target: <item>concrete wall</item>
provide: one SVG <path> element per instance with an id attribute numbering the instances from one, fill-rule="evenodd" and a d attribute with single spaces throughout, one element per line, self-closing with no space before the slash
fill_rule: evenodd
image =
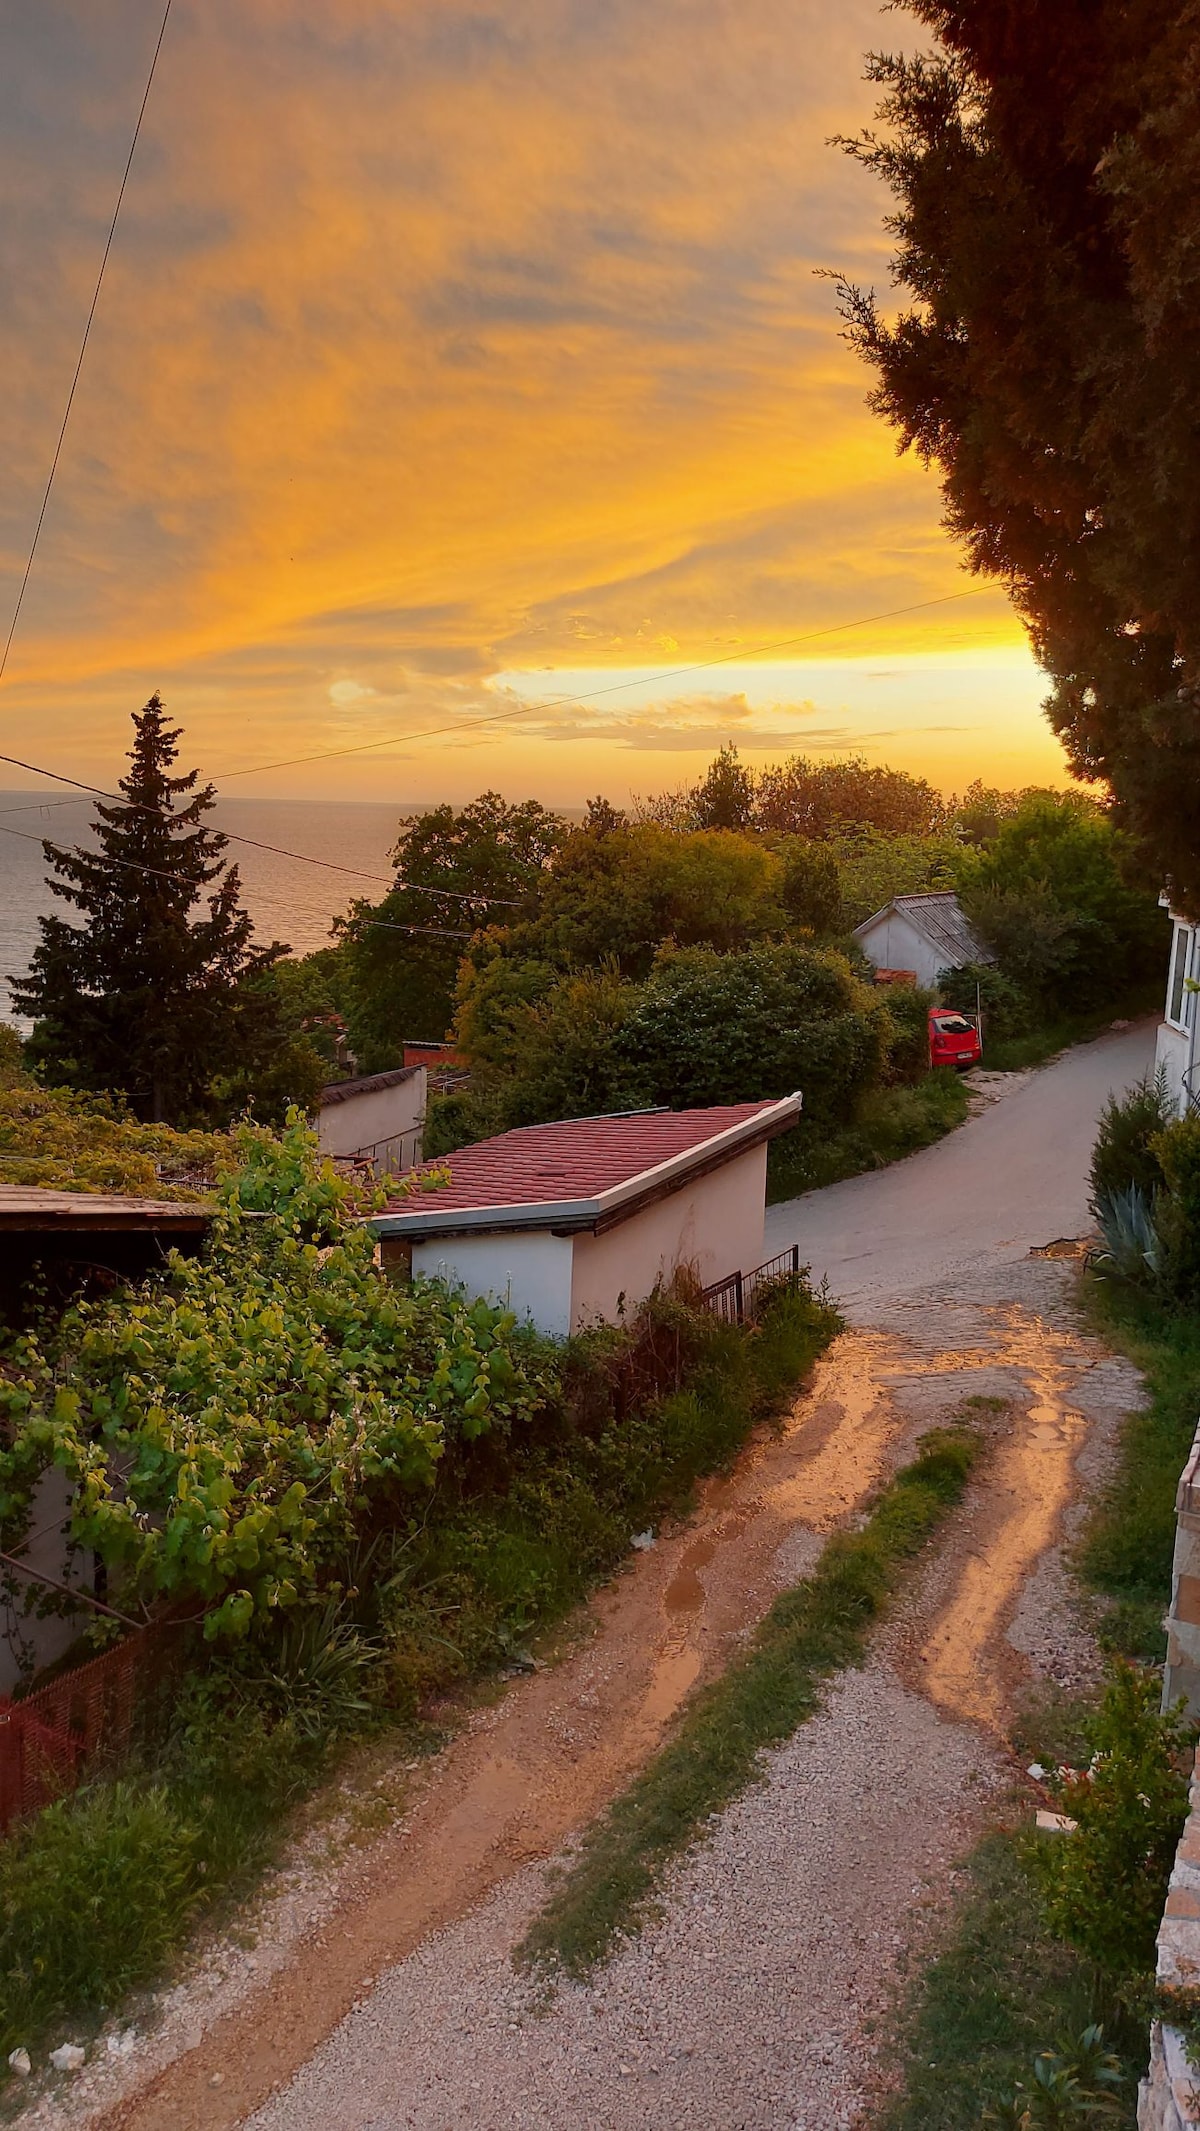
<path id="1" fill-rule="evenodd" d="M 920 985 L 935 989 L 939 970 L 946 965 L 944 956 L 902 914 L 892 911 L 880 918 L 875 925 L 856 935 L 868 959 L 877 968 L 914 970 Z"/>
<path id="2" fill-rule="evenodd" d="M 42 1618 L 23 1610 L 26 1600 L 53 1596 L 31 1580 L 11 1571 L 14 1599 L 0 1597 L 0 1695 L 8 1695 L 28 1671 L 30 1662 L 39 1670 L 57 1660 L 77 1638 L 93 1615 L 85 1606 L 65 1616 L 55 1613 Z M 34 1492 L 30 1528 L 33 1542 L 18 1555 L 32 1567 L 63 1582 L 76 1583 L 89 1581 L 95 1568 L 91 1552 L 69 1550 L 64 1529 L 69 1515 L 70 1491 L 62 1474 L 53 1470 L 43 1475 Z"/>
<path id="3" fill-rule="evenodd" d="M 1164 1072 L 1170 1096 L 1177 1115 L 1182 1116 L 1185 1112 L 1187 1105 L 1184 1077 L 1189 1065 L 1190 1041 L 1188 1032 L 1164 1020 L 1159 1026 L 1156 1037 L 1155 1070 Z"/>
<path id="4" fill-rule="evenodd" d="M 377 1175 L 409 1169 L 421 1160 L 421 1133 L 425 1116 L 427 1075 L 424 1067 L 418 1067 L 408 1078 L 385 1088 L 369 1090 L 323 1106 L 318 1110 L 317 1127 L 319 1143 L 323 1153 L 344 1157 L 362 1156 L 373 1161 Z"/>
<path id="5" fill-rule="evenodd" d="M 736 1271 L 749 1271 L 764 1260 L 766 1145 L 752 1149 L 599 1236 L 576 1236 L 571 1297 L 572 1329 L 599 1318 L 615 1320 L 620 1295 L 632 1307 L 681 1264 L 691 1264 L 706 1286 Z"/>
<path id="6" fill-rule="evenodd" d="M 471 1296 L 483 1296 L 532 1320 L 538 1329 L 554 1337 L 566 1337 L 572 1327 L 572 1239 L 538 1232 L 458 1237 L 414 1241 L 412 1259 L 413 1276 L 440 1277 L 452 1285 L 461 1285 Z"/>
<path id="7" fill-rule="evenodd" d="M 1195 1991 L 1200 1983 L 1200 1761 L 1191 1788 L 1191 1808 L 1173 1868 L 1163 1920 L 1158 1937 L 1157 1976 L 1161 1986 Z M 1193 2131 L 1200 2123 L 1200 2070 L 1190 2064 L 1179 2033 L 1157 2021 L 1152 2026 L 1150 2068 L 1139 2090 L 1138 2131 Z"/>

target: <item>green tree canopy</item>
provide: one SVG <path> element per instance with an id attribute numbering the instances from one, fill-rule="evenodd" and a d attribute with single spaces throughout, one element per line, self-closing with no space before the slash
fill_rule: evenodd
<path id="1" fill-rule="evenodd" d="M 158 694 L 134 717 L 135 739 L 119 802 L 97 804 L 96 848 L 45 846 L 52 893 L 80 914 L 77 923 L 52 914 L 40 920 L 41 937 L 26 978 L 12 980 L 14 1004 L 35 1022 L 26 1057 L 44 1078 L 79 1091 L 119 1091 L 140 1117 L 186 1125 L 228 1115 L 253 1100 L 259 1083 L 267 1090 L 266 1115 L 281 1114 L 289 1100 L 311 1101 L 323 1074 L 310 1048 L 291 1042 L 279 1022 L 272 973 L 286 946 L 254 947 L 252 921 L 242 904 L 238 869 L 223 858 L 228 840 L 204 821 L 214 802 L 213 786 L 198 786 L 198 771 L 173 775 L 180 732 L 169 726 Z"/>
<path id="2" fill-rule="evenodd" d="M 755 822 L 761 829 L 809 838 L 823 838 L 856 828 L 873 829 L 885 835 L 926 835 L 942 825 L 945 809 L 940 796 L 926 780 L 856 757 L 841 761 L 815 761 L 797 756 L 763 771 L 757 782 Z"/>
<path id="3" fill-rule="evenodd" d="M 733 950 L 784 928 L 785 915 L 781 900 L 782 866 L 778 858 L 755 838 L 719 829 L 674 833 L 654 823 L 626 824 L 618 819 L 616 826 L 587 822 L 566 837 L 539 883 L 536 914 L 504 929 L 506 950 L 521 958 L 548 962 L 562 969 L 613 963 L 629 976 L 645 976 L 663 941 Z M 487 961 L 496 949 L 489 943 L 481 951 Z M 482 956 L 478 943 L 472 950 L 472 960 Z"/>
<path id="4" fill-rule="evenodd" d="M 457 967 L 468 939 L 480 928 L 513 918 L 531 903 L 547 865 L 567 831 L 565 822 L 534 800 L 510 806 L 497 794 L 489 791 L 459 811 L 446 804 L 404 823 L 392 858 L 398 875 L 394 887 L 378 904 L 358 900 L 337 928 L 345 947 L 344 1000 L 352 1046 L 363 1073 L 398 1064 L 405 1041 L 442 1041 L 452 1017 Z"/>
<path id="5" fill-rule="evenodd" d="M 1155 894 L 1133 876 L 1130 844 L 1106 811 L 1079 795 L 1031 793 L 982 852 L 962 855 L 959 895 L 975 927 L 995 953 L 1002 971 L 1036 1001 L 1086 1013 L 1141 987 L 1161 986 L 1165 973 L 1169 931 Z"/>
<path id="6" fill-rule="evenodd" d="M 972 568 L 1007 584 L 1054 686 L 1047 709 L 1080 777 L 1107 780 L 1181 905 L 1200 911 L 1200 428 L 1195 415 L 1200 365 L 1200 14 L 1173 0 L 904 0 L 910 12 L 941 41 L 933 57 L 875 56 L 869 73 L 883 87 L 879 131 L 845 145 L 893 190 L 894 276 L 912 302 L 890 320 L 867 291 L 842 289 L 850 336 L 878 373 L 871 403 L 941 477 L 949 527 L 963 539 Z"/>

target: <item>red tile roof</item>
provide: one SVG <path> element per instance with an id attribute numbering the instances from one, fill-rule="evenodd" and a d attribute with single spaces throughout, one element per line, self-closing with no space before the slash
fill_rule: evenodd
<path id="1" fill-rule="evenodd" d="M 450 1167 L 450 1183 L 427 1194 L 393 1200 L 383 1214 L 442 1222 L 447 1214 L 464 1210 L 530 1208 L 592 1202 L 682 1156 L 704 1150 L 721 1137 L 781 1109 L 776 1100 L 683 1111 L 654 1111 L 569 1120 L 514 1130 L 424 1165 L 424 1171 Z M 794 1121 L 794 1115 L 779 1116 L 774 1129 L 783 1130 Z M 737 1144 L 730 1147 L 730 1156 L 742 1151 Z"/>

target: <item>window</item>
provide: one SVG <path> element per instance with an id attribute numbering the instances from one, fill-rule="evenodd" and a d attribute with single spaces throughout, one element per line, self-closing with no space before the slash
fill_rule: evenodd
<path id="1" fill-rule="evenodd" d="M 1189 971 L 1190 952 L 1193 934 L 1191 928 L 1178 924 L 1175 929 L 1174 946 L 1167 1019 L 1179 1025 L 1184 1025 L 1188 1017 L 1187 1008 L 1191 1003 L 1183 988 Z"/>

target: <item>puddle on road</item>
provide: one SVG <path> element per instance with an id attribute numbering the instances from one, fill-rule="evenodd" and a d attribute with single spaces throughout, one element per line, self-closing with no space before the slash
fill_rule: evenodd
<path id="1" fill-rule="evenodd" d="M 1076 1342 L 1068 1335 L 1013 1313 L 991 1357 L 992 1365 L 1018 1369 L 1028 1379 L 1027 1403 L 1019 1402 L 1010 1433 L 997 1444 L 983 1478 L 975 1543 L 922 1648 L 922 1684 L 930 1699 L 950 1712 L 1003 1734 L 1014 1654 L 1005 1636 L 1025 1581 L 1044 1552 L 1054 1543 L 1074 1486 L 1074 1463 L 1088 1435 L 1089 1422 L 1068 1400 L 1066 1388 L 1077 1372 L 1068 1358 Z"/>

